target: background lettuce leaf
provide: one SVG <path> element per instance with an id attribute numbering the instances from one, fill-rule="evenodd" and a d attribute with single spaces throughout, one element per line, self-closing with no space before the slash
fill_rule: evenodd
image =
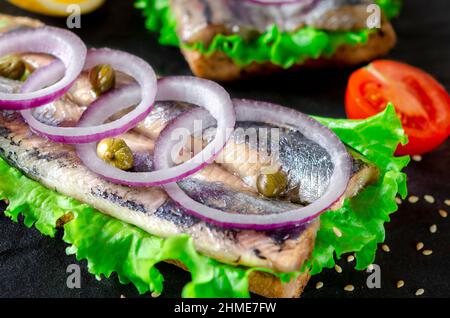
<path id="1" fill-rule="evenodd" d="M 153 32 L 159 32 L 159 42 L 164 45 L 182 46 L 188 49 L 197 50 L 206 55 L 210 55 L 216 52 L 222 52 L 234 60 L 237 64 L 245 66 L 254 62 L 261 63 L 269 62 L 287 69 L 295 64 L 303 62 L 308 59 L 316 59 L 322 56 L 331 56 L 337 48 L 345 44 L 354 45 L 366 43 L 372 30 L 366 29 L 357 31 L 337 32 L 329 32 L 309 27 L 305 27 L 293 32 L 282 32 L 275 25 L 259 36 L 251 40 L 247 40 L 238 35 L 229 35 L 217 34 L 209 45 L 199 42 L 191 44 L 181 43 L 176 32 L 176 20 L 170 9 L 169 0 L 137 0 L 135 6 L 142 10 L 146 18 L 146 27 Z M 392 18 L 399 14 L 401 6 L 401 0 L 376 0 L 388 18 Z"/>
<path id="2" fill-rule="evenodd" d="M 398 16 L 401 10 L 402 4 L 402 0 L 377 0 L 377 3 L 381 8 L 389 20 L 390 19 L 391 19 Z"/>
<path id="3" fill-rule="evenodd" d="M 74 218 L 64 226 L 64 241 L 70 245 L 66 253 L 75 254 L 78 260 L 87 259 L 89 272 L 99 277 L 103 276 L 108 277 L 115 271 L 121 283 L 133 283 L 141 294 L 150 291 L 156 294 L 162 293 L 164 278 L 154 265 L 168 259 L 181 261 L 191 271 L 191 280 L 182 291 L 183 297 L 248 297 L 248 275 L 255 270 L 261 270 L 272 273 L 285 282 L 298 276 L 301 272 L 289 273 L 274 273 L 266 269 L 236 267 L 220 263 L 196 252 L 192 240 L 186 235 L 177 236 L 166 239 L 158 238 L 136 227 L 117 220 L 75 200 L 57 193 L 28 178 L 0 158 L 0 198 L 8 198 L 9 204 L 6 215 L 17 221 L 20 214 L 24 216 L 24 224 L 29 227 L 34 224 L 39 231 L 46 235 L 54 236 L 59 218 L 69 214 Z M 378 183 L 369 187 L 356 197 L 346 201 L 343 207 L 337 211 L 324 213 L 321 217 L 321 225 L 312 256 L 305 268 L 316 274 L 324 268 L 335 266 L 335 257 L 339 257 L 344 253 L 355 252 L 358 269 L 363 269 L 373 262 L 378 244 L 384 240 L 384 223 L 389 221 L 389 215 L 397 209 L 395 198 L 398 193 L 406 197 L 406 176 L 400 171 L 408 163 L 409 157 L 397 158 L 392 156 L 399 142 L 405 143 L 406 139 L 393 107 L 389 106 L 383 113 L 365 120 L 355 121 L 336 119 L 317 118 L 323 123 L 335 131 L 344 143 L 361 153 L 380 168 L 381 176 Z M 342 230 L 343 236 L 339 238 L 333 233 L 333 226 Z"/>

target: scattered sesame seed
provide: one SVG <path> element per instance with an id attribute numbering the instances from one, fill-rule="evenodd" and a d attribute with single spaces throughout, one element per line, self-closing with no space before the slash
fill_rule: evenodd
<path id="1" fill-rule="evenodd" d="M 373 264 L 370 264 L 367 269 L 370 271 L 373 271 L 374 267 Z"/>
<path id="2" fill-rule="evenodd" d="M 398 288 L 402 288 L 405 284 L 406 283 L 402 280 L 398 280 L 400 281 L 397 281 L 396 287 Z"/>
<path id="3" fill-rule="evenodd" d="M 440 209 L 439 212 L 440 216 L 444 218 L 447 218 L 448 214 L 447 211 L 446 211 L 442 209 Z"/>
<path id="4" fill-rule="evenodd" d="M 424 196 L 425 201 L 426 201 L 431 204 L 435 203 L 435 200 L 433 196 L 432 195 L 428 195 L 428 194 Z"/>
<path id="5" fill-rule="evenodd" d="M 334 267 L 337 273 L 342 273 L 343 269 L 342 271 L 342 267 L 340 267 L 340 266 L 336 264 L 335 267 Z"/>
<path id="6" fill-rule="evenodd" d="M 316 289 L 320 289 L 324 286 L 323 282 L 319 281 L 318 283 L 317 281 L 316 288 Z"/>
<path id="7" fill-rule="evenodd" d="M 352 255 L 349 255 L 347 258 L 347 262 L 353 262 L 355 259 L 356 258 Z"/>
<path id="8" fill-rule="evenodd" d="M 450 199 L 449 201 L 448 199 L 443 202 L 448 206 L 450 206 Z"/>
<path id="9" fill-rule="evenodd" d="M 382 246 L 382 250 L 386 252 L 390 252 L 390 248 L 387 244 L 383 244 Z"/>
<path id="10" fill-rule="evenodd" d="M 434 224 L 430 226 L 429 231 L 434 234 L 435 233 L 437 232 L 437 226 L 438 225 Z"/>
<path id="11" fill-rule="evenodd" d="M 422 242 L 418 242 L 416 246 L 416 250 L 419 251 L 424 247 L 424 244 Z"/>
<path id="12" fill-rule="evenodd" d="M 423 161 L 422 160 L 422 156 L 418 155 L 414 155 L 413 157 L 412 155 L 412 159 L 417 162 Z"/>
<path id="13" fill-rule="evenodd" d="M 422 288 L 421 288 L 417 290 L 415 294 L 416 296 L 420 296 L 424 294 L 425 292 L 426 291 Z"/>
<path id="14" fill-rule="evenodd" d="M 409 202 L 413 204 L 418 202 L 419 200 L 420 199 L 416 196 L 413 195 L 409 197 L 408 200 Z"/>
<path id="15" fill-rule="evenodd" d="M 427 250 L 429 249 L 425 250 L 422 252 L 423 255 L 428 256 L 432 254 L 434 252 L 431 250 Z"/>
<path id="16" fill-rule="evenodd" d="M 354 291 L 355 287 L 352 285 L 346 285 L 344 288 L 344 290 L 350 292 Z"/>
<path id="17" fill-rule="evenodd" d="M 151 295 L 151 297 L 156 298 L 160 296 L 161 294 L 162 293 L 152 292 Z"/>
<path id="18" fill-rule="evenodd" d="M 333 227 L 333 231 L 337 237 L 342 237 L 342 233 L 337 227 Z"/>
<path id="19" fill-rule="evenodd" d="M 402 201 L 400 197 L 396 197 L 396 202 L 398 205 L 402 204 Z"/>
<path id="20" fill-rule="evenodd" d="M 121 293 L 120 298 L 127 298 L 122 294 Z"/>

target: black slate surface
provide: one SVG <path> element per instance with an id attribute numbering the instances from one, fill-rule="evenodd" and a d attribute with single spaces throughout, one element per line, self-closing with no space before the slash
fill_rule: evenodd
<path id="1" fill-rule="evenodd" d="M 328 269 L 312 279 L 305 291 L 303 297 L 413 297 L 417 288 L 425 288 L 425 294 L 421 297 L 450 297 L 450 279 L 447 272 L 450 267 L 450 219 L 440 218 L 437 209 L 450 209 L 444 205 L 444 199 L 450 199 L 449 173 L 450 159 L 450 143 L 448 142 L 437 150 L 425 156 L 421 162 L 412 162 L 407 169 L 410 193 L 421 198 L 417 204 L 403 203 L 387 227 L 386 243 L 390 245 L 391 253 L 379 250 L 375 263 L 381 266 L 382 284 L 381 289 L 368 289 L 365 284 L 368 273 L 353 270 L 354 264 L 341 259 L 342 275 Z M 66 269 L 69 264 L 77 263 L 74 257 L 65 255 L 65 245 L 61 240 L 44 237 L 34 229 L 28 229 L 22 224 L 17 224 L 0 214 L 0 297 L 101 297 L 138 296 L 132 285 L 122 286 L 115 277 L 98 281 L 91 275 L 87 273 L 86 264 L 81 262 L 82 274 L 81 289 L 70 289 L 66 287 Z M 159 46 L 154 35 L 149 34 L 144 28 L 143 18 L 132 6 L 132 1 L 109 0 L 101 10 L 82 18 L 82 28 L 76 31 L 89 46 L 117 48 L 128 51 L 144 58 L 162 75 L 191 74 L 177 48 Z M 450 90 L 450 2 L 439 0 L 406 0 L 401 17 L 393 22 L 400 38 L 398 45 L 390 54 L 390 58 L 405 61 L 431 73 Z M 311 114 L 339 117 L 344 117 L 343 99 L 347 78 L 352 70 L 325 70 L 310 72 L 306 71 L 293 75 L 225 86 L 234 97 L 245 97 L 280 103 Z M 170 265 L 162 264 L 158 266 L 166 277 L 165 291 L 162 297 L 179 297 L 182 287 L 189 278 L 188 274 Z M 37 18 L 51 25 L 64 26 L 65 20 L 33 15 L 14 7 L 3 0 L 0 4 L 0 12 L 15 15 L 24 15 Z M 417 252 L 414 247 L 418 241 L 424 242 L 426 247 L 434 251 L 433 255 L 426 257 Z M 431 205 L 423 200 L 424 194 L 432 194 L 437 202 Z M 342 288 L 348 284 L 354 284 L 356 288 L 353 293 L 345 292 Z M 428 227 L 437 223 L 438 229 L 437 234 L 430 234 Z M 405 281 L 405 287 L 397 289 L 394 283 L 400 279 Z M 317 291 L 314 286 L 319 281 L 324 282 L 324 287 Z"/>

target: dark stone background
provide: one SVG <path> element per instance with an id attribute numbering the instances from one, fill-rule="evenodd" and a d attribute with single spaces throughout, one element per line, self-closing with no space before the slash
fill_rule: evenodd
<path id="1" fill-rule="evenodd" d="M 303 297 L 413 297 L 417 288 L 425 288 L 425 297 L 448 297 L 450 293 L 450 279 L 448 275 L 450 266 L 450 219 L 440 218 L 438 208 L 446 208 L 450 213 L 450 207 L 445 206 L 443 201 L 450 198 L 449 184 L 450 146 L 449 142 L 424 158 L 420 163 L 414 161 L 407 169 L 410 193 L 422 198 L 417 204 L 403 203 L 387 227 L 386 243 L 392 248 L 390 254 L 379 250 L 376 260 L 382 271 L 382 289 L 368 289 L 365 283 L 368 273 L 353 270 L 354 265 L 342 260 L 338 263 L 344 268 L 340 275 L 333 270 L 327 270 L 312 279 L 305 292 Z M 82 288 L 73 290 L 66 288 L 66 269 L 69 264 L 77 263 L 74 257 L 65 255 L 65 245 L 61 240 L 44 237 L 34 229 L 28 229 L 22 224 L 17 224 L 0 214 L 0 297 L 118 297 L 123 294 L 127 297 L 138 296 L 134 287 L 121 285 L 115 277 L 98 281 L 87 272 L 85 261 L 81 262 L 82 270 Z M 158 45 L 155 36 L 146 32 L 140 12 L 133 9 L 132 1 L 109 0 L 101 10 L 82 18 L 82 28 L 77 32 L 88 45 L 98 47 L 106 46 L 128 51 L 144 58 L 162 75 L 191 74 L 178 49 Z M 450 90 L 450 2 L 439 0 L 408 0 L 399 19 L 393 21 L 399 37 L 399 44 L 391 53 L 390 58 L 405 61 L 431 73 Z M 347 78 L 352 70 L 342 70 L 306 71 L 281 77 L 225 86 L 234 97 L 245 97 L 280 103 L 311 114 L 328 116 L 345 117 L 343 102 Z M 182 287 L 189 278 L 188 274 L 170 265 L 160 264 L 160 268 L 166 279 L 164 297 L 179 297 Z M 0 4 L 0 12 L 35 17 L 51 25 L 64 26 L 66 20 L 33 15 L 16 8 L 2 0 Z M 415 251 L 417 241 L 423 241 L 427 247 L 434 251 L 433 255 L 426 257 Z M 424 194 L 432 194 L 437 199 L 435 204 L 426 203 L 423 199 Z M 354 284 L 356 288 L 352 294 L 342 290 L 346 284 Z M 395 282 L 401 278 L 407 283 L 403 289 L 396 289 Z M 430 224 L 438 224 L 438 232 L 433 235 L 428 231 Z M 326 285 L 318 291 L 314 286 L 319 279 Z"/>

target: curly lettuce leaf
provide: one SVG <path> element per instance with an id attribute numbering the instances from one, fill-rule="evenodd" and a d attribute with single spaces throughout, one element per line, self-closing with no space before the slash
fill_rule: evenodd
<path id="1" fill-rule="evenodd" d="M 0 156 L 0 199 L 7 199 L 9 203 L 5 214 L 17 222 L 19 214 L 23 214 L 24 218 L 24 224 L 28 227 L 34 226 L 43 234 L 52 237 L 55 235 L 57 221 L 69 211 L 73 211 L 81 209 L 79 203 L 72 199 L 61 196 L 54 192 L 45 188 L 36 182 L 30 180 L 16 169 L 10 167 Z"/>
<path id="2" fill-rule="evenodd" d="M 316 118 L 322 123 L 332 129 L 345 144 L 358 152 L 378 167 L 381 173 L 379 181 L 374 185 L 368 187 L 354 198 L 346 201 L 341 209 L 324 213 L 321 217 L 321 226 L 317 236 L 316 244 L 310 263 L 312 274 L 317 274 L 324 268 L 330 268 L 335 265 L 334 255 L 339 258 L 346 253 L 355 252 L 357 264 L 356 268 L 361 270 L 366 268 L 374 261 L 378 243 L 382 243 L 385 238 L 384 223 L 390 221 L 389 215 L 398 209 L 395 198 L 399 193 L 404 199 L 407 195 L 406 176 L 401 170 L 411 161 L 409 157 L 395 157 L 394 153 L 399 143 L 406 144 L 408 140 L 392 105 L 388 105 L 385 111 L 373 117 L 363 120 L 355 120 Z M 338 238 L 334 232 L 334 226 L 342 232 L 342 237 Z"/>
<path id="3" fill-rule="evenodd" d="M 54 237 L 59 219 L 69 214 L 74 218 L 64 225 L 64 241 L 70 245 L 66 253 L 75 254 L 78 260 L 87 259 L 89 272 L 99 277 L 103 276 L 108 277 L 115 271 L 121 283 L 133 283 L 140 293 L 152 292 L 157 294 L 162 293 L 164 278 L 154 265 L 167 259 L 180 261 L 191 271 L 191 281 L 183 288 L 182 297 L 248 297 L 248 277 L 253 270 L 262 270 L 278 276 L 284 283 L 298 276 L 300 272 L 279 274 L 266 269 L 236 267 L 220 263 L 195 251 L 192 240 L 186 235 L 177 236 L 166 239 L 156 237 L 134 226 L 115 219 L 73 199 L 57 193 L 28 178 L 0 158 L 0 198 L 8 198 L 9 204 L 6 215 L 17 221 L 20 214 L 24 215 L 24 224 L 29 227 L 34 225 L 41 233 Z M 334 267 L 335 259 L 348 252 L 356 252 L 357 269 L 363 269 L 374 261 L 377 244 L 384 240 L 384 223 L 389 221 L 389 215 L 397 209 L 395 198 L 398 193 L 406 197 L 406 177 L 401 171 L 410 158 L 397 158 L 392 156 L 399 142 L 406 143 L 406 138 L 393 108 L 389 106 L 383 113 L 365 120 L 355 121 L 337 119 L 317 118 L 323 123 L 335 131 L 342 141 L 363 155 L 378 166 L 382 174 L 378 183 L 367 188 L 356 197 L 346 201 L 343 207 L 337 211 L 324 213 L 321 217 L 321 224 L 313 254 L 306 267 L 313 274 L 318 274 L 323 268 Z M 339 228 L 343 234 L 339 239 L 334 233 L 333 227 Z"/>
<path id="4" fill-rule="evenodd" d="M 381 8 L 385 14 L 388 19 L 391 19 L 397 17 L 400 13 L 402 5 L 402 0 L 376 0 L 377 3 Z"/>
<path id="5" fill-rule="evenodd" d="M 176 20 L 170 9 L 169 0 L 137 0 L 135 3 L 135 7 L 143 11 L 143 13 L 146 18 L 145 25 L 148 30 L 155 32 L 159 32 L 159 40 L 160 44 L 164 45 L 179 46 L 180 43 L 178 37 L 176 30 Z"/>
<path id="6" fill-rule="evenodd" d="M 322 56 L 332 56 L 341 45 L 354 45 L 366 43 L 370 35 L 374 31 L 367 29 L 357 31 L 337 32 L 330 32 L 308 27 L 301 28 L 294 32 L 281 32 L 278 27 L 274 25 L 268 30 L 254 39 L 247 40 L 238 35 L 229 35 L 217 34 L 209 45 L 199 42 L 191 44 L 181 43 L 176 32 L 176 20 L 171 11 L 169 0 L 137 0 L 135 6 L 143 11 L 146 21 L 146 26 L 149 30 L 160 34 L 159 40 L 161 44 L 166 45 L 181 46 L 185 48 L 198 51 L 205 55 L 210 55 L 216 52 L 222 52 L 234 60 L 237 64 L 245 66 L 254 62 L 259 63 L 271 62 L 284 68 L 289 68 L 295 64 L 301 63 L 309 59 L 316 59 Z M 401 0 L 376 0 L 388 18 L 394 17 L 399 13 L 401 6 Z"/>

